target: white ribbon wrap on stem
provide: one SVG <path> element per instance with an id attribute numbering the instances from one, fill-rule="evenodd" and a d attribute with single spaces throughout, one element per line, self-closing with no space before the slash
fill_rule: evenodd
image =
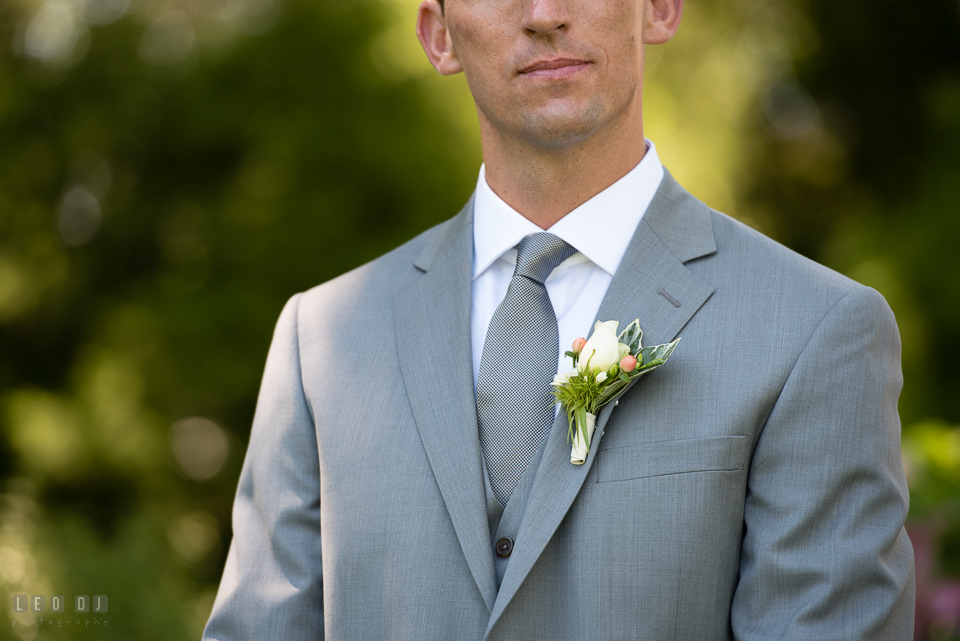
<path id="1" fill-rule="evenodd" d="M 582 465 L 585 461 L 589 452 L 589 448 L 595 428 L 596 415 L 590 413 L 586 413 L 586 429 L 587 439 L 584 443 L 582 429 L 578 422 L 575 426 L 575 431 L 574 440 L 571 453 L 571 463 L 575 465 Z"/>

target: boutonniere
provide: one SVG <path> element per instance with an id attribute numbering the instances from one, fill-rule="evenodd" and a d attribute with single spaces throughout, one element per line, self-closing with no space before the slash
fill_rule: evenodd
<path id="1" fill-rule="evenodd" d="M 601 407 L 618 396 L 636 379 L 664 364 L 679 342 L 680 338 L 668 344 L 645 348 L 641 346 L 642 332 L 637 318 L 617 336 L 618 321 L 596 322 L 590 339 L 576 338 L 572 350 L 564 353 L 573 360 L 573 369 L 565 373 L 557 373 L 552 383 L 554 394 L 567 414 L 569 427 L 568 440 L 572 442 L 571 464 L 582 465 L 587 457 L 597 415 Z"/>

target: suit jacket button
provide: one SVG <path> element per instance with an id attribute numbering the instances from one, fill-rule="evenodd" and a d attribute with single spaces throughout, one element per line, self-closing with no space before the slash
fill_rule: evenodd
<path id="1" fill-rule="evenodd" d="M 497 556 L 501 558 L 506 558 L 511 555 L 514 545 L 514 541 L 509 537 L 502 537 L 497 542 L 495 548 Z"/>

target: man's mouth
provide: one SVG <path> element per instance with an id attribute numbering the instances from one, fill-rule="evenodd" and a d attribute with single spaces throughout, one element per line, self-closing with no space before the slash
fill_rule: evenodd
<path id="1" fill-rule="evenodd" d="M 518 73 L 520 75 L 532 78 L 543 78 L 545 79 L 569 77 L 586 68 L 589 63 L 585 60 L 568 58 L 551 58 L 538 60 L 520 69 Z"/>

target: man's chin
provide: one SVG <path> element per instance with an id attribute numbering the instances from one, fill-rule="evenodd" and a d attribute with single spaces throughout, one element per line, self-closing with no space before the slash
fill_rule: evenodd
<path id="1" fill-rule="evenodd" d="M 526 112 L 520 123 L 521 135 L 530 142 L 544 147 L 563 147 L 583 140 L 598 130 L 604 122 L 604 111 L 601 105 L 595 104 L 576 110 L 551 110 Z"/>

